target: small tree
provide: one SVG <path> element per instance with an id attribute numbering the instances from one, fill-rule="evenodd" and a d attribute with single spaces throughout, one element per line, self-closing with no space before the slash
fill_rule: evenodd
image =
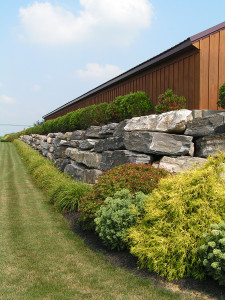
<path id="1" fill-rule="evenodd" d="M 219 99 L 217 103 L 218 107 L 220 107 L 224 109 L 225 107 L 225 83 L 222 85 L 221 86 L 219 90 Z"/>

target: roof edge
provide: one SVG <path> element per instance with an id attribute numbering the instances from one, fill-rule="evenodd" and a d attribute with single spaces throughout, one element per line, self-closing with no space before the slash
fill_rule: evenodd
<path id="1" fill-rule="evenodd" d="M 225 29 L 225 22 L 223 22 L 219 24 L 212 27 L 197 34 L 190 37 L 191 42 L 193 43 L 198 41 L 206 37 L 219 31 L 223 29 Z"/>

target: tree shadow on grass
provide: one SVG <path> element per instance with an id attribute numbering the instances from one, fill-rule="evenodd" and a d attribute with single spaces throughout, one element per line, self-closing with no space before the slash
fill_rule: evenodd
<path id="1" fill-rule="evenodd" d="M 213 279 L 209 278 L 202 280 L 198 280 L 191 278 L 186 278 L 180 279 L 176 281 L 169 282 L 152 272 L 150 272 L 146 269 L 137 270 L 137 258 L 133 256 L 127 251 L 123 251 L 109 250 L 104 246 L 99 238 L 95 232 L 85 231 L 83 230 L 77 221 L 79 217 L 79 213 L 72 213 L 65 215 L 66 220 L 70 222 L 71 227 L 72 231 L 78 235 L 82 238 L 84 242 L 92 251 L 102 253 L 105 257 L 106 261 L 110 263 L 112 266 L 117 267 L 123 268 L 140 278 L 148 279 L 155 285 L 163 287 L 172 291 L 194 297 L 197 299 L 208 299 L 225 300 L 225 287 L 220 285 L 215 281 Z"/>

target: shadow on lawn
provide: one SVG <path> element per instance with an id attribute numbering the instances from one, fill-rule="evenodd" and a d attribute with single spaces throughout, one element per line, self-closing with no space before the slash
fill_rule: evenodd
<path id="1" fill-rule="evenodd" d="M 149 279 L 154 284 L 165 288 L 178 293 L 189 295 L 198 299 L 208 299 L 225 300 L 225 287 L 219 286 L 217 282 L 210 278 L 205 279 L 200 281 L 192 278 L 179 279 L 178 281 L 169 282 L 155 274 L 145 269 L 137 270 L 137 258 L 133 256 L 127 251 L 112 251 L 107 249 L 102 243 L 98 236 L 94 232 L 84 231 L 82 230 L 81 226 L 76 222 L 79 217 L 79 213 L 73 213 L 71 214 L 66 214 L 65 217 L 71 224 L 71 229 L 82 238 L 87 246 L 92 250 L 104 254 L 106 261 L 110 263 L 112 266 L 119 267 L 123 268 L 141 278 Z"/>

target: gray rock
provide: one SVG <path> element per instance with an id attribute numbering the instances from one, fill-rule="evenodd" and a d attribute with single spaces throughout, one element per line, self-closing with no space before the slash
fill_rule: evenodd
<path id="1" fill-rule="evenodd" d="M 161 132 L 178 133 L 182 133 L 184 132 L 186 128 L 187 122 L 193 119 L 192 112 L 192 111 L 184 109 L 180 110 L 174 111 L 172 111 L 160 114 L 161 115 L 152 115 L 137 117 L 135 117 L 127 121 L 127 125 L 124 128 L 125 131 L 144 131 Z"/>
<path id="2" fill-rule="evenodd" d="M 222 133 L 225 132 L 225 129 L 224 116 L 219 114 L 215 114 L 207 117 L 201 118 L 197 118 L 187 123 L 187 127 L 184 134 L 186 135 L 190 135 L 194 137 L 201 137 L 210 135 L 218 133 Z"/>
<path id="3" fill-rule="evenodd" d="M 51 144 L 52 142 L 52 138 L 50 137 L 47 138 L 47 143 Z"/>
<path id="4" fill-rule="evenodd" d="M 52 146 L 50 146 L 49 151 L 51 153 L 55 152 L 54 151 L 54 147 Z"/>
<path id="5" fill-rule="evenodd" d="M 77 130 L 73 132 L 72 133 L 72 134 L 70 138 L 72 139 L 70 140 L 83 140 L 85 135 L 85 130 Z"/>
<path id="6" fill-rule="evenodd" d="M 42 149 L 49 150 L 50 146 L 47 142 L 41 142 L 41 145 Z"/>
<path id="7" fill-rule="evenodd" d="M 88 151 L 82 151 L 75 148 L 67 148 L 66 151 L 66 156 L 70 158 L 78 163 L 81 163 L 85 165 L 90 168 L 99 169 L 100 169 L 100 165 L 101 159 L 102 158 L 101 154 Z"/>
<path id="8" fill-rule="evenodd" d="M 47 157 L 48 151 L 48 150 L 42 148 L 41 151 L 42 155 L 45 157 Z"/>
<path id="9" fill-rule="evenodd" d="M 101 128 L 100 126 L 92 126 L 88 128 L 85 133 L 85 137 L 86 139 L 89 138 L 100 138 L 100 134 Z"/>
<path id="10" fill-rule="evenodd" d="M 59 158 L 55 160 L 55 164 L 56 168 L 57 168 L 61 171 L 63 172 L 66 166 L 66 165 L 70 164 L 71 160 L 66 158 L 62 159 L 64 158 Z"/>
<path id="11" fill-rule="evenodd" d="M 123 120 L 123 121 L 119 123 L 119 124 L 115 130 L 113 134 L 113 136 L 124 136 L 125 131 L 124 129 L 127 124 L 129 120 Z"/>
<path id="12" fill-rule="evenodd" d="M 99 176 L 103 174 L 103 172 L 99 170 L 93 169 L 86 169 L 85 172 L 85 181 L 83 181 L 89 184 L 95 184 L 97 181 Z"/>
<path id="13" fill-rule="evenodd" d="M 53 133 L 49 133 L 47 136 L 47 138 L 54 138 L 55 136 L 55 134 Z"/>
<path id="14" fill-rule="evenodd" d="M 115 130 L 118 126 L 118 123 L 112 123 L 105 125 L 101 127 L 101 129 L 99 133 L 100 138 L 105 138 L 113 135 L 113 134 Z"/>
<path id="15" fill-rule="evenodd" d="M 190 136 L 179 135 L 163 133 L 153 132 L 148 132 L 142 131 L 144 132 L 126 132 L 124 136 L 124 142 L 126 149 L 138 152 L 147 153 L 157 155 L 162 155 L 177 156 L 188 155 L 192 156 L 194 152 L 194 145 L 192 141 L 193 138 Z"/>
<path id="16" fill-rule="evenodd" d="M 195 155 L 199 157 L 208 157 L 209 155 L 213 155 L 217 153 L 219 150 L 224 151 L 225 151 L 225 133 L 221 133 L 223 134 L 219 134 L 207 136 L 201 138 L 197 140 L 196 139 L 195 145 L 196 151 Z"/>
<path id="17" fill-rule="evenodd" d="M 80 143 L 82 140 L 71 140 L 70 143 L 70 147 L 78 148 Z"/>
<path id="18" fill-rule="evenodd" d="M 64 139 L 68 141 L 70 141 L 72 136 L 72 132 L 66 132 L 64 135 Z"/>
<path id="19" fill-rule="evenodd" d="M 139 154 L 126 150 L 117 150 L 113 151 L 107 151 L 103 152 L 102 156 L 101 165 L 101 170 L 104 171 L 110 170 L 113 167 L 129 163 L 134 163 L 139 164 L 144 163 L 144 164 L 152 162 L 153 158 L 152 156 L 143 154 Z"/>
<path id="20" fill-rule="evenodd" d="M 64 134 L 60 132 L 56 133 L 55 134 L 56 138 L 60 139 L 64 139 Z"/>
<path id="21" fill-rule="evenodd" d="M 122 136 L 114 136 L 116 137 L 111 137 L 104 139 L 100 140 L 99 139 L 95 145 L 94 150 L 96 152 L 101 152 L 110 150 L 114 150 L 125 149 L 123 138 Z"/>
<path id="22" fill-rule="evenodd" d="M 47 159 L 51 161 L 54 161 L 54 158 L 53 153 L 48 152 L 47 155 Z"/>
<path id="23" fill-rule="evenodd" d="M 66 140 L 60 140 L 59 145 L 60 146 L 70 146 L 70 142 Z"/>
<path id="24" fill-rule="evenodd" d="M 181 157 L 172 157 L 164 156 L 160 161 L 158 167 L 158 168 L 163 169 L 173 174 L 176 174 L 186 170 L 192 168 L 196 166 L 199 166 L 206 162 L 206 159 L 197 157 L 179 156 Z"/>
<path id="25" fill-rule="evenodd" d="M 66 148 L 62 146 L 59 146 L 55 148 L 53 153 L 54 159 L 63 158 L 67 157 L 66 156 L 65 151 L 66 153 Z"/>
<path id="26" fill-rule="evenodd" d="M 82 150 L 88 150 L 93 149 L 97 141 L 98 140 L 91 139 L 87 139 L 82 141 L 79 143 L 79 149 Z"/>

